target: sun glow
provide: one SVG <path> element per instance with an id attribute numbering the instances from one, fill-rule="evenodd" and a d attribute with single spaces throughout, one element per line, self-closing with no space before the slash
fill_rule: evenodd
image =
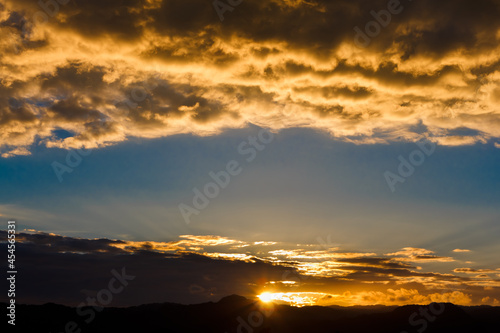
<path id="1" fill-rule="evenodd" d="M 266 303 L 274 301 L 276 302 L 285 303 L 290 305 L 299 307 L 316 305 L 319 299 L 327 295 L 323 293 L 309 292 L 295 292 L 273 293 L 265 292 L 257 296 L 261 301 Z"/>
<path id="2" fill-rule="evenodd" d="M 275 299 L 274 298 L 272 293 L 265 292 L 259 295 L 258 294 L 258 298 L 263 302 L 270 302 Z"/>

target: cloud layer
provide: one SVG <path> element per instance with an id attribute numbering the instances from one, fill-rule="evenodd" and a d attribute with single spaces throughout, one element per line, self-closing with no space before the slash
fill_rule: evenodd
<path id="1" fill-rule="evenodd" d="M 227 128 L 241 128 L 251 123 L 277 130 L 292 127 L 306 127 L 324 130 L 341 139 L 358 143 L 379 143 L 414 140 L 423 136 L 444 145 L 461 145 L 492 142 L 497 144 L 500 136 L 500 113 L 499 0 L 464 1 L 401 1 L 397 13 L 385 18 L 379 32 L 367 30 L 388 7 L 388 1 L 268 1 L 246 0 L 231 11 L 225 11 L 223 23 L 210 1 L 193 0 L 139 1 L 129 0 L 111 4 L 95 1 L 42 2 L 5 0 L 0 2 L 0 62 L 3 70 L 0 79 L 0 145 L 3 156 L 28 155 L 35 144 L 66 148 L 96 148 L 124 141 L 131 137 L 153 138 L 182 133 L 211 136 Z M 368 47 L 357 46 L 355 26 L 371 37 Z"/>
<path id="2" fill-rule="evenodd" d="M 273 299 L 285 301 L 294 305 L 317 304 L 357 305 L 384 304 L 388 305 L 423 304 L 434 302 L 453 302 L 457 304 L 484 304 L 497 305 L 500 298 L 500 269 L 459 268 L 447 270 L 442 267 L 436 272 L 435 267 L 427 266 L 440 258 L 457 265 L 461 264 L 453 258 L 435 256 L 431 250 L 410 248 L 388 255 L 379 255 L 375 253 L 344 251 L 338 248 L 315 244 L 289 244 L 274 242 L 248 242 L 217 236 L 203 236 L 183 235 L 179 240 L 168 242 L 137 242 L 117 240 L 75 238 L 32 231 L 17 234 L 16 260 L 24 269 L 18 276 L 18 303 L 38 303 L 53 302 L 76 305 L 105 287 L 113 269 L 120 271 L 124 266 L 128 275 L 136 276 L 124 293 L 116 297 L 116 306 L 169 301 L 173 302 L 190 303 L 213 301 L 234 293 L 250 297 L 254 297 L 264 292 L 273 293 Z M 6 231 L 0 231 L 0 236 L 6 237 Z M 416 258 L 414 253 L 427 253 Z M 1 242 L 2 247 L 6 247 L 6 242 Z M 415 266 L 416 262 L 424 267 Z"/>

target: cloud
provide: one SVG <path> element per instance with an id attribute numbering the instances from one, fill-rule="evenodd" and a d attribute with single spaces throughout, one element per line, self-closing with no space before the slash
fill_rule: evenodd
<path id="1" fill-rule="evenodd" d="M 495 270 L 489 269 L 482 269 L 464 268 L 457 268 L 453 270 L 453 272 L 458 273 L 474 274 L 475 273 L 497 273 L 500 269 Z"/>
<path id="2" fill-rule="evenodd" d="M 391 256 L 403 256 L 396 258 L 397 260 L 414 262 L 419 261 L 423 261 L 450 262 L 455 260 L 450 257 L 445 257 L 433 255 L 433 251 L 420 248 L 406 247 L 400 251 L 386 254 L 386 255 Z"/>
<path id="3" fill-rule="evenodd" d="M 4 153 L 3 152 L 2 157 L 6 158 L 14 156 L 24 156 L 31 155 L 31 152 L 25 147 L 17 147 L 7 152 L 9 153 Z"/>
<path id="4" fill-rule="evenodd" d="M 392 289 L 388 289 L 387 292 L 369 292 L 361 293 L 357 295 L 353 295 L 353 298 L 358 299 L 362 304 L 366 305 L 377 304 L 392 305 L 415 304 L 428 304 L 434 302 L 450 302 L 456 304 L 466 305 L 471 303 L 471 296 L 459 291 L 456 291 L 444 293 L 435 293 L 426 295 L 422 295 L 418 290 L 412 289 L 409 290 L 402 288 L 396 290 Z"/>
<path id="5" fill-rule="evenodd" d="M 433 293 L 425 294 L 415 289 L 408 289 L 402 288 L 400 289 L 387 289 L 383 291 L 362 292 L 356 293 L 347 292 L 340 294 L 335 294 L 303 292 L 293 292 L 271 293 L 266 294 L 266 298 L 271 299 L 276 302 L 282 302 L 298 306 L 311 305 L 320 305 L 324 306 L 335 305 L 349 306 L 358 305 L 373 305 L 377 304 L 388 305 L 406 305 L 410 304 L 419 305 L 426 305 L 434 302 L 445 303 L 449 302 L 462 305 L 468 305 L 472 301 L 470 295 L 459 291 L 442 293 Z M 488 298 L 482 299 L 483 303 L 494 303 Z"/>
<path id="6" fill-rule="evenodd" d="M 18 233 L 16 239 L 19 246 L 15 249 L 23 263 L 23 274 L 19 276 L 19 284 L 23 286 L 18 298 L 18 302 L 31 303 L 55 302 L 75 305 L 102 288 L 102 284 L 107 283 L 111 270 L 125 267 L 128 273 L 137 276 L 132 287 L 117 300 L 116 306 L 167 301 L 185 303 L 193 303 L 217 300 L 224 296 L 235 293 L 250 296 L 259 294 L 264 291 L 279 293 L 309 293 L 307 300 L 311 300 L 312 295 L 337 295 L 333 303 L 348 305 L 381 302 L 385 304 L 421 304 L 433 301 L 451 301 L 461 304 L 480 304 L 484 297 L 500 298 L 500 282 L 485 275 L 496 270 L 455 269 L 456 273 L 470 273 L 478 276 L 466 277 L 419 269 L 408 263 L 381 256 L 345 256 L 332 257 L 304 255 L 285 260 L 269 252 L 285 253 L 296 245 L 269 241 L 249 244 L 241 241 L 213 235 L 200 236 L 186 235 L 169 242 L 158 242 L 76 238 L 34 231 Z M 321 253 L 320 245 L 305 244 L 309 250 L 301 250 L 305 253 Z M 0 231 L 0 236 L 6 237 L 6 231 Z M 336 249 L 327 252 L 343 253 Z M 6 242 L 2 242 L 0 247 L 6 247 Z M 338 297 L 343 294 L 352 296 Z"/>
<path id="7" fill-rule="evenodd" d="M 470 250 L 466 249 L 454 249 L 453 252 L 460 253 L 472 252 Z"/>
<path id="8" fill-rule="evenodd" d="M 482 0 L 472 5 L 465 1 L 422 1 L 409 3 L 371 42 L 368 48 L 359 48 L 354 44 L 355 26 L 362 28 L 373 19 L 370 12 L 385 8 L 388 1 L 265 1 L 249 0 L 226 15 L 222 23 L 210 2 L 198 0 L 128 1 L 118 6 L 95 1 L 69 2 L 46 15 L 36 2 L 6 0 L 0 12 L 0 29 L 3 37 L 0 47 L 2 66 L 0 93 L 0 153 L 5 157 L 28 154 L 36 144 L 62 148 L 99 148 L 125 141 L 132 137 L 155 138 L 181 133 L 214 135 L 228 128 L 242 128 L 251 123 L 278 131 L 284 128 L 303 127 L 319 129 L 345 141 L 367 144 L 417 140 L 424 136 L 441 145 L 467 145 L 494 141 L 500 137 L 499 41 L 498 2 L 491 0 Z M 62 129 L 72 134 L 61 139 L 53 132 Z M 415 132 L 417 124 L 423 131 Z"/>
<path id="9" fill-rule="evenodd" d="M 498 306 L 500 303 L 500 301 L 497 299 L 493 299 L 490 297 L 484 297 L 481 301 L 482 303 L 491 305 L 496 306 Z"/>

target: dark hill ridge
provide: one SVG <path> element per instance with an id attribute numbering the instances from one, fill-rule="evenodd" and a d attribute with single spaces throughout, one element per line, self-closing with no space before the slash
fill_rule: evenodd
<path id="1" fill-rule="evenodd" d="M 359 307 L 321 307 L 317 306 L 298 308 L 285 305 L 268 305 L 236 295 L 231 295 L 219 301 L 193 305 L 185 305 L 169 303 L 143 305 L 126 308 L 112 308 L 96 309 L 89 307 L 80 309 L 78 314 L 75 308 L 55 304 L 35 305 L 17 305 L 16 310 L 16 324 L 15 329 L 4 320 L 4 326 L 8 326 L 7 332 L 24 332 L 81 333 L 85 332 L 100 333 L 118 332 L 122 333 L 152 331 L 150 332 L 215 333 L 366 333 L 473 333 L 500 333 L 500 308 L 484 306 L 469 307 L 457 306 L 450 303 L 434 303 L 427 306 L 417 306 L 387 307 L 381 306 Z M 3 309 L 6 309 L 6 303 L 1 303 Z"/>

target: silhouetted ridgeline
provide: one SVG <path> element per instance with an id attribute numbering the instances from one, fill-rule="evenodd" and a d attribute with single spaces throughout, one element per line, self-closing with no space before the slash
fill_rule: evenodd
<path id="1" fill-rule="evenodd" d="M 481 306 L 477 307 L 456 306 L 449 303 L 432 304 L 427 306 L 386 307 L 382 306 L 364 307 L 307 307 L 299 308 L 283 305 L 276 305 L 263 308 L 259 303 L 234 294 L 215 303 L 206 303 L 195 305 L 182 305 L 169 303 L 144 305 L 126 308 L 106 308 L 99 312 L 89 307 L 80 309 L 80 314 L 73 308 L 55 304 L 35 305 L 17 305 L 16 310 L 16 327 L 7 324 L 6 303 L 0 304 L 4 310 L 4 327 L 8 328 L 6 332 L 28 332 L 77 333 L 81 332 L 104 333 L 150 332 L 209 333 L 310 333 L 441 333 L 500 333 L 500 307 Z"/>

